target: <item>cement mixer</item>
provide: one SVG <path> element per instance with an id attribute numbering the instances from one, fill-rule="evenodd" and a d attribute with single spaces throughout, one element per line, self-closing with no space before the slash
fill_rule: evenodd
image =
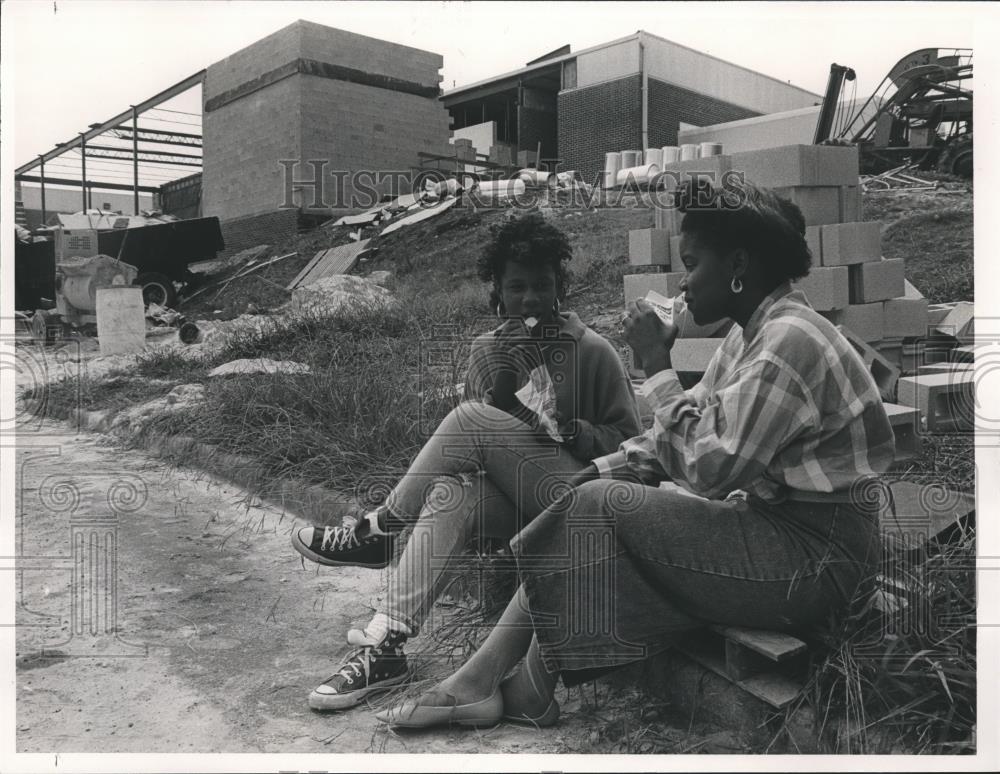
<path id="1" fill-rule="evenodd" d="M 108 287 L 133 284 L 138 274 L 136 267 L 106 255 L 100 254 L 94 256 L 61 258 L 56 261 L 55 284 L 56 311 L 37 310 L 32 320 L 32 330 L 37 341 L 51 340 L 53 330 L 66 325 L 77 327 L 96 324 L 97 290 Z"/>

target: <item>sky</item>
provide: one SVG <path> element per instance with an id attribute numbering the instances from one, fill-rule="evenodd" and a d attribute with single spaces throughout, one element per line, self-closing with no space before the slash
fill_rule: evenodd
<path id="1" fill-rule="evenodd" d="M 680 3 L 236 2 L 41 0 L 9 0 L 1 5 L 7 37 L 2 63 L 8 87 L 2 96 L 12 101 L 13 139 L 13 159 L 16 166 L 190 75 L 300 18 L 440 53 L 444 59 L 442 86 L 447 90 L 519 68 L 528 61 L 567 43 L 577 50 L 643 30 L 823 94 L 831 62 L 852 66 L 858 74 L 857 96 L 869 95 L 896 61 L 912 50 L 925 47 L 972 47 L 977 34 L 983 37 L 982 16 L 991 11 L 985 4 L 929 3 Z M 196 95 L 169 105 L 173 108 L 198 111 Z"/>

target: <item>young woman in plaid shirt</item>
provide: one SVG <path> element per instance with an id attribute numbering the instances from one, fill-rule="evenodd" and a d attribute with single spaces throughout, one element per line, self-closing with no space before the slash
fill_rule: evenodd
<path id="1" fill-rule="evenodd" d="M 559 715 L 552 693 L 559 677 L 569 686 L 667 648 L 684 632 L 712 623 L 805 633 L 845 607 L 859 584 L 869 577 L 879 552 L 877 501 L 870 488 L 893 459 L 894 437 L 871 374 L 843 336 L 790 283 L 808 273 L 810 260 L 799 208 L 767 191 L 743 183 L 720 190 L 682 189 L 682 257 L 688 274 L 682 284 L 688 307 L 697 325 L 729 318 L 736 322 L 696 387 L 682 390 L 670 361 L 677 328 L 661 321 L 644 301 L 630 301 L 623 331 L 647 371 L 643 391 L 654 410 L 653 428 L 595 461 L 569 481 L 575 488 L 532 521 L 512 542 L 523 585 L 484 644 L 462 668 L 423 696 L 379 714 L 382 719 L 397 726 L 490 725 L 504 717 L 548 725 Z"/>

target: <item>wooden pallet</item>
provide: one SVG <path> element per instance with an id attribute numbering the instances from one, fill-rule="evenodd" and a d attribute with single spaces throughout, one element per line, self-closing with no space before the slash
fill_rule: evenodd
<path id="1" fill-rule="evenodd" d="M 808 646 L 803 641 L 783 633 L 739 627 L 713 626 L 693 634 L 676 648 L 697 663 L 728 680 L 776 709 L 784 709 L 801 694 Z"/>

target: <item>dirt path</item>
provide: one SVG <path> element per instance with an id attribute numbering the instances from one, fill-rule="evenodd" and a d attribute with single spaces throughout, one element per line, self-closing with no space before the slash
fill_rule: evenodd
<path id="1" fill-rule="evenodd" d="M 571 712 L 557 728 L 543 731 L 503 725 L 488 731 L 439 730 L 413 733 L 388 733 L 366 708 L 330 715 L 311 712 L 304 701 L 311 687 L 333 671 L 348 625 L 363 620 L 384 586 L 385 573 L 371 570 L 304 567 L 287 542 L 295 519 L 265 505 L 248 504 L 242 491 L 217 479 L 171 467 L 140 452 L 115 449 L 97 435 L 75 435 L 62 424 L 47 421 L 18 439 L 17 546 L 17 750 L 23 752 L 555 752 L 567 749 L 566 739 L 586 737 L 586 719 Z"/>

